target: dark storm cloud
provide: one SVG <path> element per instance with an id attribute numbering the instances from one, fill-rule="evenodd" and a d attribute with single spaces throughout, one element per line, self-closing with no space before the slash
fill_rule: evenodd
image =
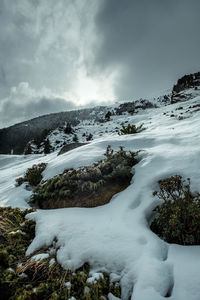
<path id="1" fill-rule="evenodd" d="M 71 83 L 71 76 L 69 76 L 69 69 L 72 76 L 74 72 L 74 63 L 78 58 L 79 54 L 76 43 L 76 26 L 78 27 L 77 21 L 74 17 L 74 28 L 70 27 L 74 12 L 72 4 L 70 8 L 71 1 L 67 2 L 60 0 L 61 1 L 44 0 L 40 2 L 27 0 L 14 1 L 8 0 L 1 0 L 0 15 L 0 67 L 3 67 L 6 75 L 6 81 L 8 88 L 17 85 L 21 82 L 26 81 L 30 83 L 33 87 L 38 88 L 42 86 L 50 86 L 59 90 L 63 86 L 68 87 Z M 67 39 L 65 32 L 69 32 L 69 34 L 74 35 L 73 38 Z"/>
<path id="2" fill-rule="evenodd" d="M 96 19 L 96 28 L 102 40 L 96 58 L 97 70 L 102 72 L 107 69 L 113 70 L 114 69 L 120 70 L 118 79 L 115 83 L 115 95 L 122 99 L 126 98 L 143 96 L 170 87 L 179 76 L 200 70 L 200 56 L 199 52 L 200 44 L 200 1 L 198 0 L 126 0 L 122 1 L 110 0 L 104 0 Z"/>
<path id="3" fill-rule="evenodd" d="M 70 109 L 78 104 L 86 104 L 115 99 L 122 100 L 144 96 L 171 87 L 179 76 L 200 70 L 199 50 L 200 46 L 200 0 L 194 0 L 56 0 L 17 0 L 0 0 L 0 127 L 41 114 L 57 111 Z"/>
<path id="4" fill-rule="evenodd" d="M 71 109 L 71 102 L 63 99 L 57 99 L 54 104 L 55 94 L 60 98 L 64 98 L 63 94 L 69 95 L 66 100 L 71 100 L 71 96 L 77 79 L 77 73 L 80 68 L 83 68 L 84 61 L 88 56 L 84 49 L 85 41 L 90 30 L 90 17 L 95 8 L 91 0 L 61 0 L 57 1 L 53 0 L 21 0 L 17 1 L 9 0 L 0 0 L 0 123 L 4 125 L 15 122 L 16 118 L 20 120 L 31 117 L 30 110 L 35 115 L 47 113 L 64 109 Z M 26 97 L 18 98 L 11 91 L 12 87 L 18 87 L 23 82 L 27 82 L 29 86 L 35 91 L 39 91 L 45 87 L 49 89 L 54 96 L 44 94 L 42 99 L 39 94 L 38 96 L 26 95 Z M 90 40 L 87 43 L 89 49 Z"/>

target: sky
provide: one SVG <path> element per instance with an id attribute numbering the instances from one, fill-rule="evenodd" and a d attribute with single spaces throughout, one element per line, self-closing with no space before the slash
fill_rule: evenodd
<path id="1" fill-rule="evenodd" d="M 195 72 L 200 71 L 200 0 L 61 0 L 0 0 L 0 128 L 47 113 L 56 112 L 100 104 L 107 104 L 117 101 L 121 102 L 156 95 L 171 88 L 180 76 Z"/>

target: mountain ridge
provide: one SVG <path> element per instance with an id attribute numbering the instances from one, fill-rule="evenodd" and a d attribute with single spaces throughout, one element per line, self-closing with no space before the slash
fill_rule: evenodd
<path id="1" fill-rule="evenodd" d="M 156 98 L 142 99 L 116 104 L 112 106 L 98 106 L 91 108 L 87 108 L 43 115 L 26 121 L 15 124 L 6 128 L 0 129 L 0 154 L 23 154 L 24 150 L 28 143 L 45 130 L 49 132 L 61 127 L 63 128 L 69 122 L 72 126 L 76 126 L 81 122 L 86 121 L 84 120 L 99 122 L 104 122 L 106 113 L 111 110 L 113 115 L 114 114 L 118 115 L 126 113 L 131 114 L 135 114 L 140 110 L 152 108 L 156 106 L 173 104 L 174 103 L 188 100 L 193 96 L 189 93 L 183 93 L 190 89 L 197 89 L 200 85 L 200 72 L 198 72 L 193 74 L 185 75 L 179 79 L 175 85 L 174 85 L 170 94 L 162 95 Z"/>

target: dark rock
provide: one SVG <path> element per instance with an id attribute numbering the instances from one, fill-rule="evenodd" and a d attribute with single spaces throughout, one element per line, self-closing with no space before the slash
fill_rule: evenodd
<path id="1" fill-rule="evenodd" d="M 68 144 L 61 148 L 61 149 L 58 154 L 59 155 L 63 154 L 69 151 L 74 149 L 88 144 L 89 143 L 81 143 L 75 142 L 77 143 L 72 143 Z"/>

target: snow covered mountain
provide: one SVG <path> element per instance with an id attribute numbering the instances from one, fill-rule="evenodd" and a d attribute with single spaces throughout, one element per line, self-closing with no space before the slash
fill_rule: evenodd
<path id="1" fill-rule="evenodd" d="M 168 94 L 157 98 L 145 99 L 141 99 L 120 104 L 119 103 L 112 106 L 100 106 L 88 109 L 77 110 L 51 114 L 35 118 L 29 121 L 23 122 L 0 130 L 0 154 L 8 154 L 12 153 L 17 154 L 22 154 L 27 151 L 26 147 L 31 143 L 33 147 L 31 153 L 40 153 L 44 152 L 44 141 L 50 138 L 51 150 L 52 151 L 72 141 L 75 134 L 79 136 L 79 141 L 83 142 L 87 141 L 89 135 L 91 140 L 91 134 L 95 136 L 101 136 L 107 129 L 104 123 L 110 119 L 105 117 L 108 112 L 117 116 L 126 113 L 132 115 L 141 110 L 151 108 L 162 103 L 170 103 L 171 93 L 170 91 Z M 65 129 L 68 123 L 73 127 L 73 135 L 65 134 Z M 93 128 L 94 124 L 97 129 L 101 125 L 103 131 L 98 133 Z"/>
<path id="2" fill-rule="evenodd" d="M 121 289 L 120 298 L 110 293 L 99 299 L 120 300 L 163 300 L 167 298 L 174 300 L 200 300 L 200 245 L 190 246 L 167 242 L 162 239 L 151 230 L 150 225 L 155 216 L 154 208 L 162 202 L 156 195 L 155 191 L 159 189 L 159 181 L 180 175 L 185 180 L 190 177 L 190 184 L 191 194 L 198 198 L 200 191 L 199 179 L 200 175 L 200 139 L 199 135 L 200 123 L 200 89 L 199 72 L 191 77 L 185 79 L 187 84 L 178 83 L 180 88 L 175 87 L 170 95 L 144 101 L 101 108 L 89 111 L 88 117 L 70 125 L 66 122 L 59 128 L 57 127 L 47 133 L 43 141 L 37 146 L 31 138 L 29 143 L 31 151 L 40 154 L 18 155 L 0 154 L 0 203 L 2 207 L 10 206 L 23 209 L 31 207 L 29 202 L 34 190 L 24 182 L 20 186 L 16 186 L 16 179 L 23 176 L 27 169 L 42 162 L 47 164 L 43 174 L 43 185 L 48 181 L 71 169 L 78 170 L 86 166 L 96 165 L 104 159 L 104 154 L 108 145 L 117 152 L 121 145 L 127 151 L 132 151 L 138 155 L 138 162 L 132 170 L 132 179 L 129 186 L 112 197 L 111 201 L 105 205 L 89 208 L 78 207 L 54 209 L 37 209 L 28 215 L 28 219 L 36 222 L 36 228 L 35 237 L 28 248 L 26 254 L 32 256 L 40 250 L 40 259 L 51 257 L 52 249 L 59 264 L 65 269 L 77 270 L 87 262 L 90 267 L 90 278 L 85 285 L 89 288 L 91 283 L 103 276 L 102 272 L 108 272 L 111 282 L 119 282 Z M 137 129 L 142 124 L 144 129 L 135 134 L 118 134 L 124 125 L 126 129 L 129 124 L 135 124 Z M 74 143 L 83 143 L 74 149 L 63 149 L 62 154 L 57 155 L 63 147 Z M 45 143 L 49 141 L 49 154 L 44 155 Z M 66 299 L 77 300 L 72 292 Z M 37 288 L 34 292 L 37 297 Z"/>

